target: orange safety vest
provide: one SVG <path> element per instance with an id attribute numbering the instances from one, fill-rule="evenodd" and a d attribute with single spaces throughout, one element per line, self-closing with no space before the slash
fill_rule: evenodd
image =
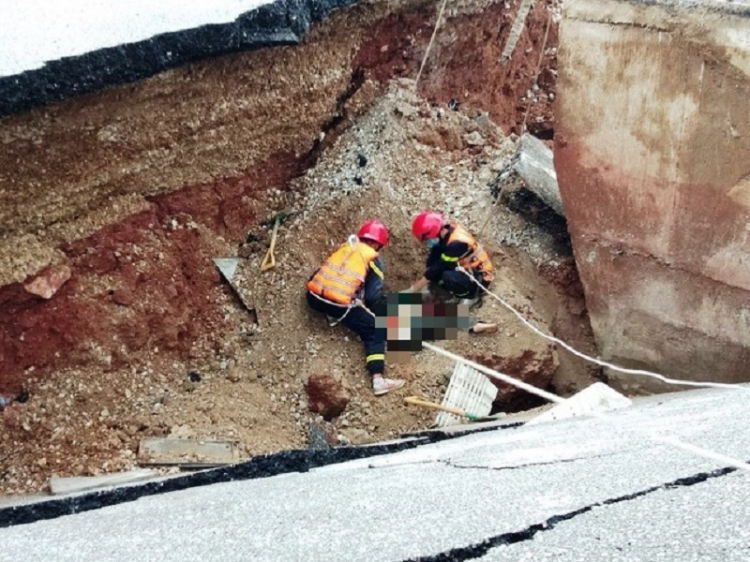
<path id="1" fill-rule="evenodd" d="M 456 223 L 450 223 L 452 230 L 448 237 L 446 244 L 454 242 L 462 242 L 467 244 L 470 249 L 468 253 L 458 259 L 458 264 L 466 270 L 478 272 L 483 277 L 484 281 L 489 282 L 494 279 L 494 267 L 490 260 L 488 255 L 484 249 L 468 231 Z"/>
<path id="2" fill-rule="evenodd" d="M 313 275 L 307 284 L 307 289 L 317 295 L 332 302 L 348 306 L 360 293 L 370 265 L 379 255 L 377 251 L 365 243 L 359 241 L 353 246 L 348 242 L 343 244 L 325 260 L 323 264 Z"/>

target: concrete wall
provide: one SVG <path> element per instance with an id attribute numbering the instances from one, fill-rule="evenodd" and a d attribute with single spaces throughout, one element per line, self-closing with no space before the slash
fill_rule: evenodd
<path id="1" fill-rule="evenodd" d="M 750 380 L 750 222 L 750 3 L 583 0 L 567 0 L 561 28 L 555 162 L 569 228 L 601 357 L 624 365 L 652 369 L 679 378 L 736 382 Z M 659 389 L 642 378 L 616 377 L 625 390 Z"/>

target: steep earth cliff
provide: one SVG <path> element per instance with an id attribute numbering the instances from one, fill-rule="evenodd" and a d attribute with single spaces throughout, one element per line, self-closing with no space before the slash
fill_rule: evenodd
<path id="1" fill-rule="evenodd" d="M 564 48 L 560 52 L 560 98 L 557 107 L 558 126 L 555 141 L 555 160 L 571 235 L 601 356 L 618 364 L 662 373 L 674 378 L 737 383 L 750 381 L 747 366 L 750 356 L 748 226 L 748 196 L 750 188 L 750 112 L 750 49 L 745 38 L 750 34 L 750 4 L 746 2 L 685 2 L 668 0 L 653 2 L 571 0 L 565 4 L 566 16 L 561 27 Z M 672 390 L 654 379 L 611 376 L 627 392 Z"/>

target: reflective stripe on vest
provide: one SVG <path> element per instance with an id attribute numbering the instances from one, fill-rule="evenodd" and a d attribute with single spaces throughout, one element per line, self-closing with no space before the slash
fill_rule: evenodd
<path id="1" fill-rule="evenodd" d="M 470 249 L 465 255 L 459 258 L 459 265 L 467 270 L 472 270 L 481 274 L 485 281 L 491 281 L 494 277 L 494 267 L 491 262 L 488 255 L 483 248 L 469 232 L 456 223 L 451 223 L 452 231 L 449 235 L 446 245 L 455 242 L 462 242 L 468 245 Z"/>
<path id="2" fill-rule="evenodd" d="M 338 304 L 349 305 L 360 292 L 364 283 L 369 265 L 378 257 L 378 252 L 366 244 L 358 241 L 353 248 L 348 242 L 342 245 L 326 259 L 307 284 L 307 289 L 315 294 Z"/>

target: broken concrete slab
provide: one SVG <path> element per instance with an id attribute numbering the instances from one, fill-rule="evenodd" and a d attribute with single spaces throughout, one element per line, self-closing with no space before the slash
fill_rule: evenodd
<path id="1" fill-rule="evenodd" d="M 532 193 L 547 207 L 561 217 L 565 216 L 563 205 L 559 190 L 556 171 L 554 166 L 553 153 L 542 141 L 527 133 L 521 136 L 518 143 L 515 156 L 499 172 L 491 187 L 496 196 L 501 196 L 506 200 L 510 193 L 520 190 L 525 189 Z"/>
<path id="2" fill-rule="evenodd" d="M 96 476 L 80 477 L 51 477 L 49 480 L 49 487 L 51 495 L 63 495 L 92 490 L 106 487 L 115 486 L 139 482 L 160 476 L 157 472 L 149 469 L 136 469 L 126 472 Z"/>
<path id="3" fill-rule="evenodd" d="M 178 466 L 185 469 L 198 468 L 208 468 L 232 464 L 239 461 L 239 453 L 234 443 L 226 441 L 214 440 L 184 439 L 166 438 L 145 438 L 140 443 L 138 454 L 138 463 L 143 466 Z"/>
<path id="4" fill-rule="evenodd" d="M 504 64 L 508 62 L 512 57 L 514 51 L 520 37 L 525 27 L 526 19 L 534 3 L 533 0 L 523 0 L 520 5 L 514 20 L 504 48 L 499 61 Z"/>
<path id="5" fill-rule="evenodd" d="M 214 258 L 214 262 L 217 267 L 225 278 L 231 283 L 236 271 L 239 264 L 239 258 Z"/>
<path id="6" fill-rule="evenodd" d="M 553 159 L 553 152 L 540 140 L 529 134 L 523 134 L 519 140 L 517 155 L 513 165 L 516 172 L 528 189 L 532 191 L 560 216 L 565 216 L 563 205 L 559 190 Z"/>
<path id="7" fill-rule="evenodd" d="M 540 140 L 529 134 L 524 134 L 518 142 L 516 154 L 500 171 L 490 186 L 491 192 L 508 208 L 521 216 L 528 222 L 538 226 L 555 240 L 558 251 L 563 254 L 570 254 L 570 241 L 564 209 L 558 185 L 552 150 Z"/>
<path id="8" fill-rule="evenodd" d="M 605 412 L 630 406 L 633 401 L 600 381 L 591 385 L 582 391 L 569 398 L 565 402 L 558 405 L 529 421 L 524 425 L 534 425 L 540 423 Z"/>

